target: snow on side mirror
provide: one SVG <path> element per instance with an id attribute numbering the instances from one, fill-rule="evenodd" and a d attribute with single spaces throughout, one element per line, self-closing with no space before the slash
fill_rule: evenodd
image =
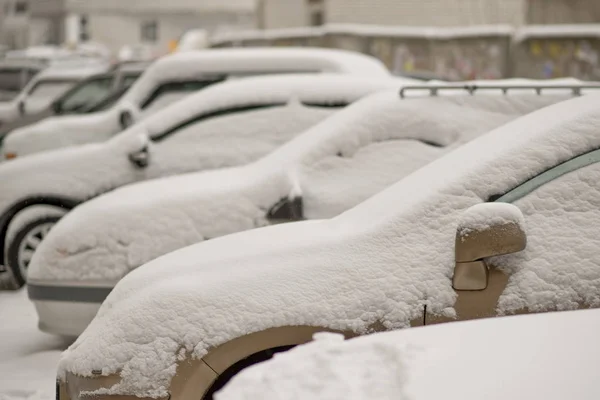
<path id="1" fill-rule="evenodd" d="M 469 208 L 464 213 L 460 219 L 456 234 L 455 245 L 455 267 L 452 284 L 455 290 L 464 291 L 473 291 L 484 290 L 488 287 L 489 275 L 489 268 L 484 258 L 520 252 L 526 248 L 527 240 L 524 228 L 524 218 L 521 212 L 516 206 L 506 203 L 482 203 Z"/>
<path id="2" fill-rule="evenodd" d="M 128 102 L 124 101 L 121 104 L 121 110 L 119 114 L 119 123 L 120 127 L 124 130 L 135 124 L 135 122 L 139 116 L 139 111 L 136 106 Z"/>
<path id="3" fill-rule="evenodd" d="M 150 154 L 149 150 L 150 144 L 150 140 L 147 134 L 141 133 L 135 136 L 134 143 L 131 143 L 131 149 L 128 154 L 129 161 L 137 168 L 144 168 L 148 166 L 150 161 Z"/>

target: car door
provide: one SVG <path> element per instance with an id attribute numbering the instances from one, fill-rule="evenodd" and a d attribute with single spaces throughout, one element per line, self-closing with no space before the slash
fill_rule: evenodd
<path id="1" fill-rule="evenodd" d="M 556 311 L 600 307 L 600 254 L 597 250 L 600 245 L 598 230 L 600 223 L 600 149 L 569 159 L 519 185 L 506 193 L 493 196 L 488 201 L 512 203 L 520 209 L 525 219 L 525 229 L 527 236 L 526 250 L 511 255 L 495 257 L 487 261 L 490 266 L 502 272 L 499 284 L 490 285 L 487 289 L 476 292 L 458 292 L 457 308 L 459 319 L 538 312 Z M 427 316 L 427 323 L 444 322 L 438 318 Z M 472 314 L 475 308 L 479 308 L 478 315 Z"/>

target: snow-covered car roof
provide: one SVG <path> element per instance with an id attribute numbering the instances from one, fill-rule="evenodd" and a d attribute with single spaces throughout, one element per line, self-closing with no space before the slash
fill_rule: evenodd
<path id="1" fill-rule="evenodd" d="M 330 49 L 284 48 L 242 48 L 238 49 L 220 49 L 200 50 L 174 54 L 163 57 L 150 66 L 145 72 L 143 77 L 135 83 L 125 97 L 130 101 L 146 96 L 156 82 L 194 78 L 209 77 L 213 74 L 235 73 L 250 74 L 253 69 L 257 73 L 266 74 L 270 72 L 281 73 L 286 71 L 295 72 L 337 72 L 357 74 L 362 74 L 369 77 L 385 77 L 391 75 L 386 67 L 376 58 L 349 51 Z"/>
<path id="2" fill-rule="evenodd" d="M 63 79 L 68 80 L 82 80 L 97 74 L 107 73 L 108 67 L 101 65 L 94 67 L 90 66 L 82 68 L 68 68 L 50 67 L 43 70 L 36 76 L 35 80 L 59 80 Z"/>
<path id="3" fill-rule="evenodd" d="M 378 334 L 347 341 L 340 335 L 323 333 L 317 334 L 314 342 L 277 355 L 272 359 L 244 371 L 236 377 L 215 398 L 219 400 L 277 400 L 300 399 L 389 400 L 396 399 L 429 400 L 451 399 L 478 400 L 484 397 L 490 400 L 525 399 L 531 400 L 598 399 L 600 395 L 596 366 L 600 355 L 600 351 L 595 334 L 600 328 L 600 310 L 581 311 L 522 316 L 447 324 Z"/>
<path id="4" fill-rule="evenodd" d="M 411 321 L 423 317 L 423 305 L 434 315 L 455 316 L 454 303 L 457 293 L 452 289 L 451 278 L 455 263 L 454 245 L 457 224 L 464 210 L 509 190 L 553 166 L 600 147 L 598 95 L 589 95 L 550 106 L 509 123 L 461 147 L 410 175 L 398 183 L 334 219 L 277 225 L 215 239 L 177 251 L 159 258 L 132 272 L 117 284 L 88 328 L 64 354 L 59 365 L 59 374 L 63 377 L 67 371 L 89 377 L 94 369 L 109 374 L 121 371 L 121 381 L 112 388 L 112 393 L 163 396 L 174 373 L 178 352 L 184 349 L 194 357 L 202 358 L 211 349 L 234 338 L 279 326 L 316 326 L 365 334 L 377 323 L 389 330 L 407 327 Z M 572 249 L 557 256 L 555 241 L 531 241 L 526 251 L 516 256 L 519 261 L 529 254 L 534 257 L 518 270 L 518 279 L 511 280 L 498 302 L 498 313 L 513 313 L 520 310 L 547 311 L 572 308 L 581 302 L 589 307 L 595 305 L 600 291 L 595 246 L 589 247 L 570 226 L 548 227 L 542 224 L 549 219 L 531 221 L 544 232 L 559 229 L 555 236 Z M 562 191 L 597 194 L 586 181 L 576 188 L 565 186 Z M 583 217 L 597 226 L 598 213 L 589 212 Z M 553 196 L 549 196 L 547 206 L 561 215 Z M 592 211 L 598 208 L 583 196 Z"/>
<path id="5" fill-rule="evenodd" d="M 600 38 L 600 24 L 560 24 L 556 25 L 534 25 L 524 26 L 518 29 L 513 39 L 517 42 L 533 39 L 546 38 L 570 38 L 568 37 L 580 38 L 584 37 L 591 38 Z"/>

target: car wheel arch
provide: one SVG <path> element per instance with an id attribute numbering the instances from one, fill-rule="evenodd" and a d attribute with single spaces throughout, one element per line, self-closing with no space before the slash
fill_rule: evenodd
<path id="1" fill-rule="evenodd" d="M 37 195 L 24 198 L 14 203 L 5 210 L 0 217 L 0 262 L 3 262 L 6 256 L 6 242 L 8 229 L 10 224 L 17 215 L 22 211 L 33 206 L 52 206 L 65 209 L 70 210 L 77 206 L 81 201 L 72 198 L 56 196 Z"/>

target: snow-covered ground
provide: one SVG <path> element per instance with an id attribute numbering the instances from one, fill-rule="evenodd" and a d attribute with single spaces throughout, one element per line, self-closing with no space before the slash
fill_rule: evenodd
<path id="1" fill-rule="evenodd" d="M 37 317 L 33 304 L 29 301 L 25 289 L 17 292 L 9 291 L 0 291 L 0 400 L 51 400 L 55 398 L 56 367 L 60 354 L 70 343 L 66 339 L 42 333 L 37 328 Z"/>

